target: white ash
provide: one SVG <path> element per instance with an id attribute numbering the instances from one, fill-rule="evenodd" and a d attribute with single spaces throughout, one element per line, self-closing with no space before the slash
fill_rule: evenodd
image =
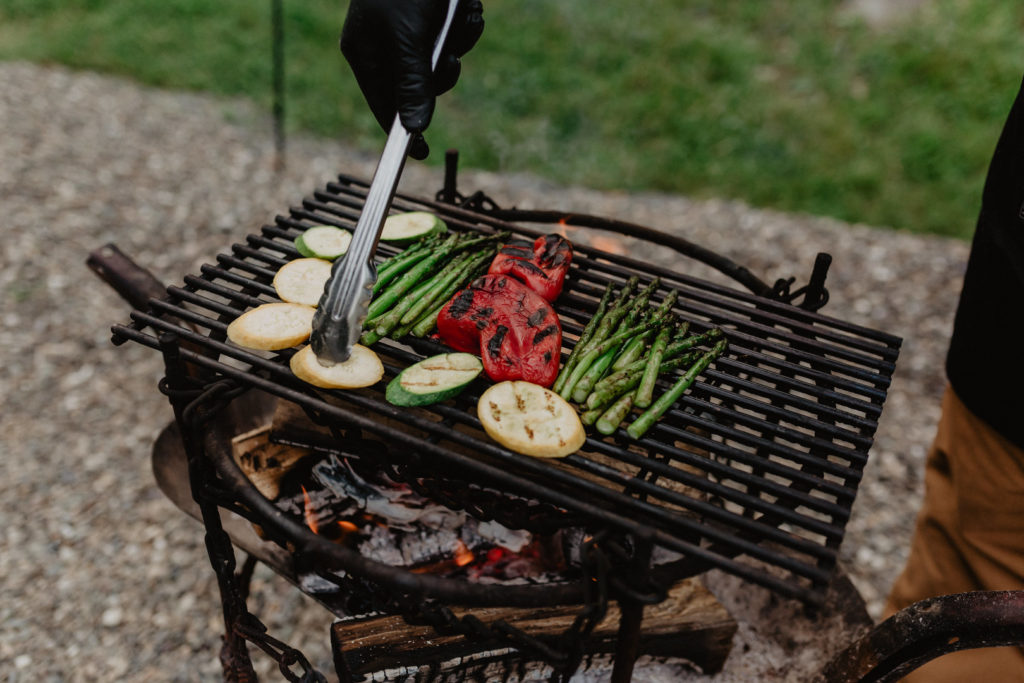
<path id="1" fill-rule="evenodd" d="M 476 533 L 481 537 L 489 541 L 494 545 L 505 548 L 515 553 L 521 552 L 532 540 L 533 536 L 529 531 L 510 529 L 492 520 L 491 521 L 479 522 L 476 527 Z"/>

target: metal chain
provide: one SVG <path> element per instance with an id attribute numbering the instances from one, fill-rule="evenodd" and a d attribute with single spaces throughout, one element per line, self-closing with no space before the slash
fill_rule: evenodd
<path id="1" fill-rule="evenodd" d="M 260 620 L 247 611 L 234 625 L 234 632 L 240 637 L 254 644 L 278 663 L 278 667 L 286 679 L 292 683 L 327 683 L 327 679 L 318 671 L 312 667 L 304 655 L 298 650 L 269 635 L 266 627 Z M 302 670 L 301 676 L 292 670 L 296 665 Z"/>

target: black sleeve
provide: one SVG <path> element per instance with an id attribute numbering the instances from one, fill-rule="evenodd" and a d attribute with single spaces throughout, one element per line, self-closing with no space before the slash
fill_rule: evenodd
<path id="1" fill-rule="evenodd" d="M 982 199 L 982 204 L 970 253 L 946 362 L 947 375 L 956 394 L 972 412 L 1018 446 L 1024 448 L 1024 119 L 1024 89 L 1022 85 L 998 142 L 989 168 Z"/>

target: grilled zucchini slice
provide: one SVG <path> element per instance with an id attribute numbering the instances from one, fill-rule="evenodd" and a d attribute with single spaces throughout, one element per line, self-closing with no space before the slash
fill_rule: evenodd
<path id="1" fill-rule="evenodd" d="M 279 269 L 273 280 L 273 287 L 282 301 L 302 304 L 316 307 L 323 294 L 325 286 L 331 276 L 332 265 L 329 261 L 317 258 L 303 258 L 290 261 Z"/>
<path id="2" fill-rule="evenodd" d="M 296 303 L 267 303 L 245 312 L 227 326 L 227 336 L 229 340 L 240 346 L 252 349 L 267 350 L 279 350 L 289 348 L 308 340 L 312 330 L 312 319 L 316 308 Z"/>
<path id="3" fill-rule="evenodd" d="M 301 235 L 295 238 L 294 244 L 299 253 L 306 257 L 323 259 L 331 261 L 346 253 L 351 241 L 352 236 L 349 231 L 332 226 L 315 226 L 309 228 Z"/>
<path id="4" fill-rule="evenodd" d="M 412 243 L 433 234 L 446 232 L 447 227 L 443 220 L 430 212 L 417 211 L 393 215 L 387 218 L 381 232 L 380 240 L 398 245 L 403 245 Z"/>
<path id="5" fill-rule="evenodd" d="M 486 433 L 496 441 L 510 450 L 530 456 L 549 458 L 566 457 L 581 448 L 586 439 L 584 428 L 576 412 L 571 405 L 552 390 L 524 381 L 504 381 L 490 387 L 481 396 L 477 405 L 478 416 Z"/>
<path id="6" fill-rule="evenodd" d="M 356 344 L 352 347 L 349 360 L 329 366 L 322 366 L 310 346 L 305 346 L 290 358 L 290 368 L 299 379 L 318 387 L 332 389 L 350 389 L 370 386 L 377 383 L 384 375 L 383 365 L 376 353 L 364 346 Z"/>
<path id="7" fill-rule="evenodd" d="M 458 395 L 481 373 L 483 366 L 479 358 L 469 353 L 447 353 L 428 358 L 405 369 L 389 383 L 386 392 L 386 399 L 391 403 L 398 406 L 423 406 L 443 401 Z"/>

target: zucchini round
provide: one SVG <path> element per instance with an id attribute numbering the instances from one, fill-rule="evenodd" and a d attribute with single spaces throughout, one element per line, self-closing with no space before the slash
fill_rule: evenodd
<path id="1" fill-rule="evenodd" d="M 309 228 L 302 234 L 295 238 L 294 244 L 299 253 L 306 257 L 333 260 L 346 253 L 351 241 L 352 236 L 349 231 L 332 226 L 315 226 Z"/>
<path id="2" fill-rule="evenodd" d="M 279 350 L 289 348 L 307 340 L 312 332 L 312 319 L 315 311 L 313 307 L 295 303 L 267 303 L 245 312 L 227 326 L 227 336 L 230 341 L 245 348 L 264 350 Z"/>
<path id="3" fill-rule="evenodd" d="M 446 232 L 447 227 L 443 220 L 433 214 L 422 211 L 414 211 L 390 216 L 385 221 L 381 234 L 380 239 L 397 245 L 404 245 L 420 240 L 433 234 Z"/>
<path id="4" fill-rule="evenodd" d="M 318 387 L 348 389 L 366 387 L 377 383 L 384 375 L 383 365 L 376 353 L 362 345 L 356 344 L 352 347 L 349 360 L 329 366 L 322 366 L 310 346 L 306 346 L 292 356 L 290 363 L 291 370 L 299 379 Z"/>
<path id="5" fill-rule="evenodd" d="M 570 404 L 553 391 L 535 384 L 519 380 L 501 382 L 490 387 L 481 396 L 477 405 L 477 414 L 486 433 L 497 442 L 510 450 L 533 457 L 556 458 L 570 455 L 582 447 L 586 439 L 584 428 L 578 415 Z"/>
<path id="6" fill-rule="evenodd" d="M 386 399 L 395 406 L 423 406 L 446 400 L 460 394 L 483 370 L 482 362 L 476 356 L 466 353 L 448 353 L 425 359 L 405 369 L 389 383 L 386 392 Z"/>
<path id="7" fill-rule="evenodd" d="M 332 265 L 329 261 L 317 258 L 302 258 L 290 261 L 280 268 L 273 279 L 273 287 L 282 301 L 302 304 L 316 307 L 331 276 Z"/>

